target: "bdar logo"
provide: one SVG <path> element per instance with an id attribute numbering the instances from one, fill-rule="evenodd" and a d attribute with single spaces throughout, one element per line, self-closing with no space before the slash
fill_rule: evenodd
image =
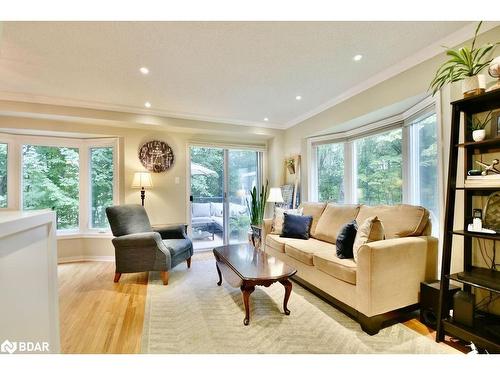
<path id="1" fill-rule="evenodd" d="M 9 340 L 5 340 L 0 346 L 0 351 L 6 353 L 13 354 L 17 349 L 17 343 L 15 342 L 10 342 Z"/>

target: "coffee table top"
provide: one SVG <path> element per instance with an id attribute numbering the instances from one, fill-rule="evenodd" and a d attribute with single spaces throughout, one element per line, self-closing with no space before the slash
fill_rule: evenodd
<path id="1" fill-rule="evenodd" d="M 243 280 L 277 280 L 292 276 L 298 271 L 294 268 L 287 265 L 282 261 L 259 250 L 256 250 L 251 244 L 247 244 L 230 245 L 214 248 L 214 254 L 237 274 Z"/>

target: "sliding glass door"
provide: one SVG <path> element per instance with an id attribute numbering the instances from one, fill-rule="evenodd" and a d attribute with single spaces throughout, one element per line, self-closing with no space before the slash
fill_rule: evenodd
<path id="1" fill-rule="evenodd" d="M 190 198 L 191 236 L 195 249 L 208 249 L 226 244 L 240 243 L 248 241 L 248 232 L 250 228 L 250 220 L 247 205 L 250 195 L 250 191 L 254 186 L 258 186 L 260 179 L 260 152 L 253 150 L 240 150 L 219 148 L 215 147 L 190 146 Z"/>

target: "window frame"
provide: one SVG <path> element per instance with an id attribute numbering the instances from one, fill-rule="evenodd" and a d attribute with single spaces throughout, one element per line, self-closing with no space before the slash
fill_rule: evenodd
<path id="1" fill-rule="evenodd" d="M 307 139 L 307 157 L 309 161 L 309 172 L 307 176 L 307 191 L 305 195 L 311 201 L 318 201 L 317 145 L 344 142 L 344 178 L 345 204 L 354 204 L 358 203 L 357 190 L 357 169 L 356 151 L 354 143 L 357 139 L 380 134 L 398 128 L 402 128 L 402 176 L 403 180 L 402 203 L 411 204 L 419 204 L 419 187 L 415 182 L 419 174 L 417 166 L 418 158 L 414 158 L 418 152 L 418 136 L 416 137 L 413 125 L 432 114 L 436 115 L 438 159 L 438 171 L 439 238 L 442 239 L 443 209 L 444 202 L 443 173 L 444 168 L 442 158 L 443 143 L 442 136 L 440 96 L 428 97 L 401 114 L 351 130 L 322 136 L 314 136 Z"/>
<path id="2" fill-rule="evenodd" d="M 8 143 L 8 185 L 7 190 L 8 202 L 7 207 L 0 208 L 0 210 L 23 210 L 23 172 L 23 158 L 22 151 L 23 145 L 28 145 L 54 147 L 65 147 L 78 149 L 79 155 L 79 224 L 77 229 L 60 229 L 56 231 L 57 237 L 107 236 L 111 233 L 109 229 L 90 228 L 91 201 L 90 174 L 90 149 L 100 147 L 113 147 L 113 204 L 119 204 L 120 185 L 119 174 L 120 167 L 119 162 L 119 138 L 70 138 L 51 136 L 38 136 L 0 133 L 2 137 L 2 143 Z"/>

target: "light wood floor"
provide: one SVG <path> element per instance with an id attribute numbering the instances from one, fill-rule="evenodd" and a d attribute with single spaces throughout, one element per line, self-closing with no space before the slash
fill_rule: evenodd
<path id="1" fill-rule="evenodd" d="M 123 274 L 119 283 L 113 283 L 114 269 L 114 262 L 77 262 L 58 265 L 61 333 L 61 345 L 63 353 L 139 353 L 143 325 L 148 279 L 148 273 Z M 408 327 L 431 340 L 435 340 L 435 331 L 422 324 L 416 317 L 403 323 Z M 466 353 L 467 348 L 462 345 L 447 338 L 445 345 L 449 345 Z"/>

